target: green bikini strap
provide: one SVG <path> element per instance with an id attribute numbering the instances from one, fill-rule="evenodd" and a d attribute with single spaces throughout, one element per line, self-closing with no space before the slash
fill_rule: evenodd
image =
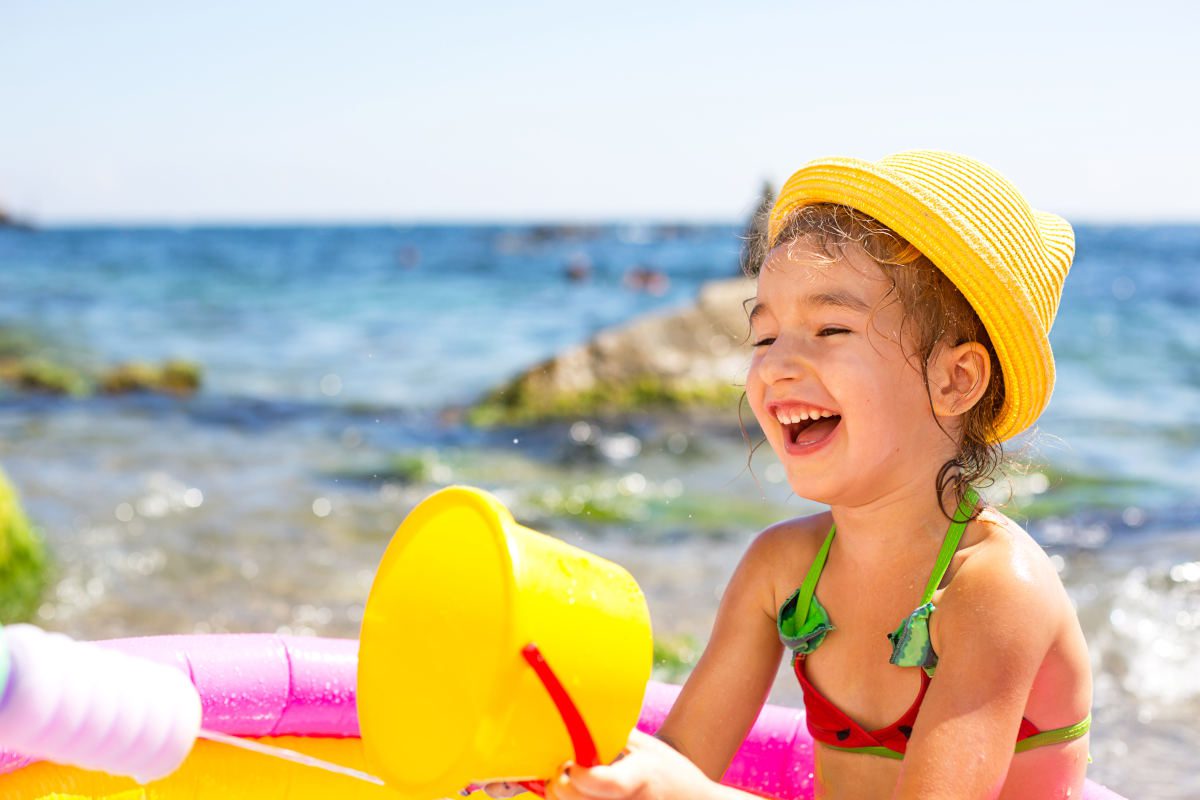
<path id="1" fill-rule="evenodd" d="M 1092 720 L 1090 712 L 1085 719 L 1073 725 L 1041 732 L 1016 743 L 1015 752 L 1020 753 L 1037 747 L 1061 743 L 1078 739 L 1089 732 Z M 1091 763 L 1091 758 L 1089 753 L 1089 763 Z"/>
<path id="2" fill-rule="evenodd" d="M 957 549 L 967 524 L 972 518 L 972 513 L 980 497 L 973 487 L 968 487 L 953 517 L 953 521 L 946 534 L 922 598 L 922 605 L 930 603 L 934 593 L 940 584 Z"/>
<path id="3" fill-rule="evenodd" d="M 801 620 L 805 618 L 822 571 L 827 559 L 830 547 L 836 532 L 836 525 L 833 525 L 813 561 L 799 590 L 796 607 Z"/>

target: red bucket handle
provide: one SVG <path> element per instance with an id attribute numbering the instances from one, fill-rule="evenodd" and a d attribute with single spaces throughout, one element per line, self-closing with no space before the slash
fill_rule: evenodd
<path id="1" fill-rule="evenodd" d="M 578 709 L 542 654 L 537 645 L 531 642 L 522 649 L 521 654 L 541 681 L 564 722 L 575 752 L 575 763 L 585 767 L 595 766 L 600 763 L 594 741 Z M 540 797 L 545 797 L 545 781 L 521 781 L 520 785 Z"/>

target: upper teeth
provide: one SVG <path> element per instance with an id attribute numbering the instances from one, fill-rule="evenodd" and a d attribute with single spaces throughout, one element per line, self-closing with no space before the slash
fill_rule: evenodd
<path id="1" fill-rule="evenodd" d="M 815 420 L 821 418 L 826 418 L 834 415 L 833 412 L 815 409 L 805 410 L 780 408 L 776 410 L 776 415 L 779 422 L 786 424 L 794 424 L 802 421 Z"/>

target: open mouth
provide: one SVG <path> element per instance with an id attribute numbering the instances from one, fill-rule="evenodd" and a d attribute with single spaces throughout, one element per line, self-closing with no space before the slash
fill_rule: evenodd
<path id="1" fill-rule="evenodd" d="M 807 420 L 795 423 L 787 423 L 783 426 L 786 437 L 793 444 L 804 446 L 816 443 L 828 437 L 841 421 L 840 415 L 833 415 L 813 420 Z"/>
<path id="2" fill-rule="evenodd" d="M 829 438 L 841 422 L 841 415 L 832 410 L 806 405 L 776 405 L 772 410 L 783 431 L 786 443 L 801 448 L 817 444 Z"/>

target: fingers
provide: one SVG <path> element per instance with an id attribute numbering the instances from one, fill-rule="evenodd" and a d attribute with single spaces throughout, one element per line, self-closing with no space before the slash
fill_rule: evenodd
<path id="1" fill-rule="evenodd" d="M 627 743 L 627 749 L 631 751 L 644 748 L 655 748 L 664 746 L 664 742 L 655 736 L 643 732 L 635 728 L 632 730 Z"/>
<path id="2" fill-rule="evenodd" d="M 599 766 L 588 769 L 577 767 L 570 768 L 562 775 L 562 779 L 555 781 L 555 790 L 561 787 L 565 790 L 559 794 L 561 800 L 614 800 L 635 796 L 639 787 L 639 782 L 635 773 L 621 764 L 610 766 Z"/>
<path id="3" fill-rule="evenodd" d="M 520 784 L 513 782 L 502 782 L 487 783 L 479 788 L 490 797 L 495 798 L 509 798 L 527 792 Z"/>
<path id="4" fill-rule="evenodd" d="M 547 797 L 551 800 L 630 800 L 649 797 L 646 770 L 647 765 L 639 758 L 626 757 L 611 765 L 586 768 L 567 764 L 562 772 L 547 783 Z"/>
<path id="5" fill-rule="evenodd" d="M 549 800 L 620 800 L 642 796 L 646 787 L 648 763 L 644 754 L 634 758 L 628 757 L 646 751 L 662 750 L 679 759 L 675 751 L 653 737 L 634 730 L 631 735 L 626 749 L 611 765 L 586 768 L 566 762 L 554 776 L 546 782 L 546 795 Z M 498 798 L 512 797 L 523 791 L 519 784 L 498 782 L 485 785 L 482 790 L 491 797 Z"/>

